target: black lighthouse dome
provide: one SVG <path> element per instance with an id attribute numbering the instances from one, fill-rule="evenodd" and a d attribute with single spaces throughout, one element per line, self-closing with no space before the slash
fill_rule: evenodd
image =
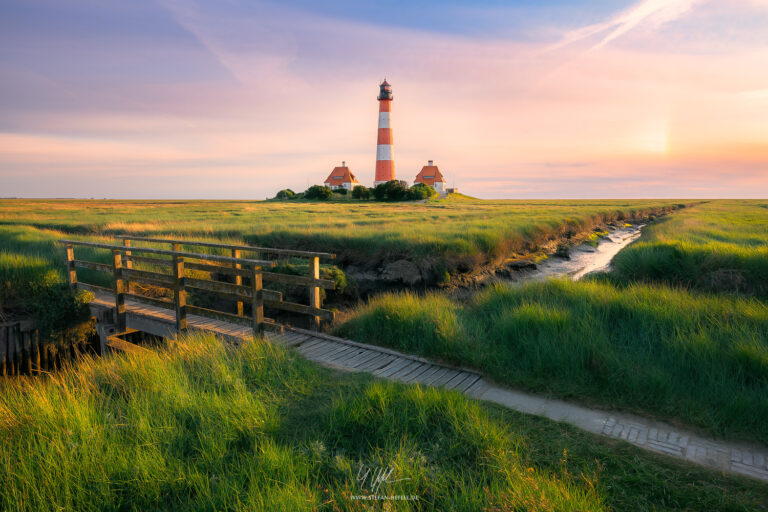
<path id="1" fill-rule="evenodd" d="M 393 98 L 391 89 L 391 85 L 385 79 L 380 85 L 380 91 L 379 95 L 377 99 L 380 100 L 392 100 Z"/>

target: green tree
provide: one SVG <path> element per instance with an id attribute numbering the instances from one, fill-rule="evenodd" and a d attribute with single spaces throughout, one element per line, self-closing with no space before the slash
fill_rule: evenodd
<path id="1" fill-rule="evenodd" d="M 292 199 L 296 196 L 295 192 L 290 189 L 284 189 L 279 191 L 276 195 L 277 200 L 278 199 Z"/>
<path id="2" fill-rule="evenodd" d="M 411 200 L 421 200 L 430 198 L 435 196 L 439 193 L 432 187 L 423 183 L 418 183 L 411 187 L 409 191 L 408 190 L 408 195 Z"/>
<path id="3" fill-rule="evenodd" d="M 372 193 L 370 188 L 360 185 L 356 185 L 352 191 L 352 197 L 356 199 L 363 200 L 370 199 Z"/>
<path id="4" fill-rule="evenodd" d="M 380 184 L 373 189 L 373 194 L 376 199 L 380 201 L 402 201 L 408 199 L 408 190 L 407 186 L 403 184 L 403 182 L 396 180 L 392 180 L 385 183 Z"/>
<path id="5" fill-rule="evenodd" d="M 332 190 L 328 186 L 313 185 L 307 189 L 304 193 L 304 198 L 308 199 L 312 199 L 327 200 L 331 198 L 333 194 Z"/>

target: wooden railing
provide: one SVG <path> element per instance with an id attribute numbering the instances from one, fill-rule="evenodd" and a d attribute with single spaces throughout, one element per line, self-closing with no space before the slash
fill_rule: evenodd
<path id="1" fill-rule="evenodd" d="M 200 245 L 204 243 L 175 240 L 124 237 L 123 245 L 67 240 L 60 240 L 66 247 L 66 268 L 70 286 L 91 291 L 115 293 L 116 326 L 121 332 L 126 330 L 126 298 L 174 310 L 177 332 L 186 329 L 188 313 L 240 324 L 252 325 L 255 335 L 275 326 L 274 322 L 264 318 L 264 307 L 307 314 L 316 318 L 333 319 L 333 312 L 321 309 L 319 300 L 308 306 L 284 301 L 281 292 L 263 289 L 263 280 L 268 274 L 272 280 L 291 284 L 308 285 L 319 288 L 334 288 L 333 282 L 319 279 L 319 267 L 313 279 L 264 271 L 277 265 L 275 261 L 241 258 L 241 251 L 259 249 L 245 246 L 210 245 L 231 250 L 232 257 L 181 251 L 181 245 Z M 235 314 L 194 306 L 187 304 L 187 296 L 190 290 L 201 290 L 235 301 L 237 305 Z M 114 284 L 111 289 L 77 281 L 77 268 L 85 268 L 113 274 Z M 113 260 L 108 264 L 75 259 L 74 246 L 111 250 Z M 136 293 L 135 286 L 138 282 L 173 291 L 173 302 Z M 158 243 L 171 243 L 171 250 L 131 246 L 130 239 Z M 169 269 L 170 273 L 136 269 L 134 263 Z M 188 269 L 208 272 L 212 279 L 202 279 L 187 275 Z M 234 283 L 221 282 L 212 278 L 219 275 L 233 276 Z M 251 316 L 244 316 L 244 304 L 247 300 L 250 304 Z M 243 285 L 243 278 L 249 279 L 249 285 Z"/>
<path id="2" fill-rule="evenodd" d="M 234 245 L 209 242 L 121 235 L 115 237 L 122 240 L 130 256 L 129 248 L 133 248 L 132 241 L 159 244 L 170 244 L 174 249 L 183 246 L 214 248 L 212 249 L 229 251 L 233 258 L 239 258 L 245 253 L 252 253 L 252 257 L 259 260 L 262 255 L 272 255 L 279 257 L 299 258 L 308 260 L 309 270 L 307 277 L 266 271 L 262 272 L 263 281 L 299 286 L 306 286 L 308 290 L 309 306 L 282 301 L 274 301 L 272 295 L 265 297 L 265 304 L 269 307 L 292 312 L 312 315 L 315 327 L 319 326 L 321 319 L 333 320 L 333 313 L 322 309 L 321 289 L 335 289 L 335 281 L 320 279 L 320 259 L 328 260 L 337 258 L 335 254 L 330 253 L 241 245 Z M 232 269 L 217 267 L 217 272 L 234 275 L 236 285 L 241 283 L 241 278 L 238 272 L 239 266 L 234 264 Z M 195 264 L 190 264 L 187 268 L 199 270 L 210 270 L 210 266 Z M 238 312 L 242 311 L 242 303 L 238 302 L 237 306 Z M 312 310 L 317 310 L 317 314 L 313 314 Z"/>

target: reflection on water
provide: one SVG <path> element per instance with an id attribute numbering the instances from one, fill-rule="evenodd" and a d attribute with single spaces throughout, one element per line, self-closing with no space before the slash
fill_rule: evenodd
<path id="1" fill-rule="evenodd" d="M 613 257 L 622 249 L 637 239 L 641 234 L 644 224 L 614 230 L 607 236 L 599 240 L 597 248 L 585 243 L 570 250 L 570 260 L 558 257 L 552 257 L 538 264 L 536 269 L 517 272 L 512 279 L 507 280 L 514 282 L 525 282 L 535 280 L 543 280 L 553 277 L 568 277 L 577 280 L 588 274 L 609 269 Z"/>

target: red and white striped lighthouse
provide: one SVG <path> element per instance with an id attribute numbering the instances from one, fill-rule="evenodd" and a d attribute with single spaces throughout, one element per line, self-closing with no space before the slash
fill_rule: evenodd
<path id="1" fill-rule="evenodd" d="M 391 85 L 385 79 L 380 85 L 380 92 L 378 97 L 379 105 L 379 113 L 376 166 L 374 186 L 393 180 L 395 180 L 395 172 L 392 147 L 393 143 L 391 123 L 391 105 L 393 97 L 391 90 Z"/>

